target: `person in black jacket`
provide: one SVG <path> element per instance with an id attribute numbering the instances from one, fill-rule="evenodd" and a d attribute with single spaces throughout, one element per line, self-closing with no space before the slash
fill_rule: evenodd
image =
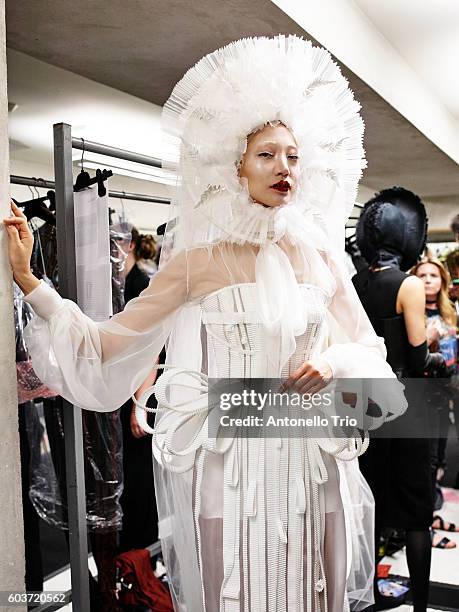
<path id="1" fill-rule="evenodd" d="M 426 212 L 421 201 L 415 194 L 402 188 L 384 189 L 365 205 L 357 226 L 357 242 L 360 250 L 369 265 L 353 277 L 355 288 L 377 334 L 385 339 L 387 350 L 387 360 L 398 377 L 417 377 L 442 366 L 443 358 L 439 353 L 429 353 L 426 340 L 425 317 L 425 296 L 423 282 L 415 276 L 407 276 L 406 271 L 415 264 L 425 247 L 427 228 Z M 381 530 L 387 526 L 405 530 L 407 559 L 411 582 L 414 612 L 425 612 L 427 608 L 431 554 L 430 530 L 433 508 L 433 494 L 431 484 L 429 440 L 425 438 L 385 438 L 372 439 L 368 450 L 360 459 L 360 467 L 375 496 L 376 547 L 378 551 Z M 407 418 L 412 418 L 415 410 L 416 418 L 424 419 L 422 407 L 413 404 L 407 396 L 409 405 Z M 375 588 L 376 609 L 385 609 L 388 604 Z"/>
<path id="2" fill-rule="evenodd" d="M 126 305 L 132 299 L 136 297 L 148 286 L 150 278 L 142 268 L 141 262 L 150 261 L 154 261 L 157 253 L 157 245 L 152 235 L 148 235 L 141 234 L 134 226 L 131 230 L 132 239 L 124 266 L 125 281 L 124 292 L 124 300 Z"/>
<path id="3" fill-rule="evenodd" d="M 129 400 L 121 407 L 121 419 L 123 434 L 123 460 L 124 488 L 120 501 L 123 511 L 123 525 L 120 534 L 120 550 L 124 552 L 133 549 L 144 548 L 156 542 L 158 537 L 157 524 L 158 520 L 155 499 L 151 445 L 151 437 L 141 428 L 136 419 L 133 401 Z M 132 237 L 125 265 L 125 277 L 124 298 L 126 304 L 132 299 L 137 297 L 149 284 L 150 278 L 138 265 L 140 260 L 154 260 L 156 253 L 156 244 L 152 236 L 140 234 L 136 228 L 132 228 Z M 136 393 L 139 397 L 143 390 L 154 384 L 156 377 L 156 370 L 152 369 L 151 374 Z M 152 356 L 152 365 L 156 356 Z M 149 401 L 155 402 L 154 397 Z"/>

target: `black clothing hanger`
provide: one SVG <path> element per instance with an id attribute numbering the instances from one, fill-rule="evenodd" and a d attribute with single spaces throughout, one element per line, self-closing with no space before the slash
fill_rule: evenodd
<path id="1" fill-rule="evenodd" d="M 29 221 L 34 218 L 39 218 L 55 227 L 56 223 L 55 215 L 50 208 L 46 207 L 45 200 L 55 204 L 55 192 L 49 191 L 47 195 L 42 197 L 36 198 L 23 202 L 17 202 L 14 198 L 13 200 L 17 206 L 24 209 L 23 211 Z"/>
<path id="2" fill-rule="evenodd" d="M 106 195 L 106 189 L 104 183 L 105 180 L 113 175 L 112 171 L 96 169 L 96 176 L 91 179 L 89 173 L 84 170 L 84 165 L 85 143 L 83 137 L 82 140 L 81 170 L 77 177 L 74 187 L 74 192 L 81 191 L 96 183 L 98 184 L 98 194 L 100 198 Z"/>
<path id="3" fill-rule="evenodd" d="M 56 209 L 56 201 L 55 192 L 53 191 L 48 191 L 47 194 L 49 202 L 49 210 L 53 211 L 53 213 Z"/>
<path id="4" fill-rule="evenodd" d="M 82 191 L 84 189 L 90 186 L 90 177 L 89 173 L 82 169 L 78 175 L 74 186 L 74 192 Z"/>
<path id="5" fill-rule="evenodd" d="M 82 137 L 82 143 L 81 166 L 81 170 L 77 177 L 74 187 L 74 191 L 77 192 L 89 187 L 90 183 L 90 176 L 88 172 L 84 170 L 84 161 L 85 145 L 85 141 Z"/>
<path id="6" fill-rule="evenodd" d="M 113 176 L 113 172 L 110 170 L 103 169 L 105 170 L 96 169 L 96 177 L 91 178 L 88 172 L 82 170 L 77 177 L 74 187 L 74 192 L 82 191 L 84 189 L 94 184 L 98 183 L 98 194 L 100 198 L 106 195 L 106 188 L 104 183 L 109 177 Z"/>
<path id="7" fill-rule="evenodd" d="M 158 236 L 166 234 L 165 233 L 167 223 L 162 223 L 164 224 L 159 225 L 156 232 Z"/>

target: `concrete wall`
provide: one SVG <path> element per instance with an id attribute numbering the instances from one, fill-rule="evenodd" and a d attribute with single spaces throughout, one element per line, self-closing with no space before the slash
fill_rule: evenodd
<path id="1" fill-rule="evenodd" d="M 1 526 L 0 533 L 0 591 L 12 590 L 24 591 L 24 548 L 22 516 L 17 396 L 16 388 L 14 331 L 12 301 L 12 283 L 7 254 L 7 238 L 2 226 L 0 232 L 0 319 L 2 323 L 0 327 L 0 429 L 1 433 L 0 456 L 0 480 L 1 484 L 0 507 Z M 4 0 L 0 0 L 0 219 L 8 214 L 8 188 L 9 166 L 7 124 L 7 78 L 5 44 L 5 9 Z M 24 608 L 2 607 L 2 609 L 16 611 Z"/>

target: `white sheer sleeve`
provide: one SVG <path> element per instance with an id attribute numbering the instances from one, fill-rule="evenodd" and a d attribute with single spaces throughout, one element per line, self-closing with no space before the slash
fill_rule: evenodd
<path id="1" fill-rule="evenodd" d="M 363 308 L 350 278 L 344 265 L 335 258 L 330 258 L 327 262 L 336 281 L 336 291 L 329 306 L 328 316 L 329 330 L 328 347 L 321 356 L 330 364 L 334 378 L 395 378 L 394 374 L 386 360 L 386 348 L 383 339 L 377 336 Z"/>
<path id="2" fill-rule="evenodd" d="M 321 355 L 331 367 L 334 379 L 339 381 L 341 390 L 358 391 L 362 399 L 361 406 L 365 415 L 363 423 L 366 430 L 379 428 L 385 421 L 392 420 L 406 412 L 407 406 L 403 384 L 399 382 L 386 360 L 386 348 L 383 339 L 377 336 L 362 306 L 344 265 L 334 259 L 329 259 L 328 264 L 336 280 L 336 290 L 328 309 L 328 346 Z M 380 413 L 369 414 L 367 410 L 373 402 L 380 407 Z"/>
<path id="3" fill-rule="evenodd" d="M 83 314 L 77 305 L 71 301 L 63 299 L 43 282 L 25 298 L 37 314 L 25 329 L 25 336 L 36 373 L 43 382 L 70 402 L 83 408 L 98 411 L 111 411 L 120 407 L 141 384 L 152 367 L 171 330 L 175 316 L 187 299 L 187 257 L 185 252 L 176 256 L 159 271 L 139 297 L 130 301 L 124 310 L 105 322 L 96 323 Z"/>

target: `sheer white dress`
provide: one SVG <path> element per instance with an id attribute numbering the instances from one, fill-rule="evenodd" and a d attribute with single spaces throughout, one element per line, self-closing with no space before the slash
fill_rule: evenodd
<path id="1" fill-rule="evenodd" d="M 282 333 L 266 332 L 255 288 L 257 246 L 228 244 L 182 251 L 161 268 L 145 291 L 111 320 L 98 324 L 85 317 L 74 303 L 64 300 L 43 283 L 25 298 L 37 313 L 25 332 L 36 372 L 45 383 L 73 403 L 89 410 L 108 411 L 118 408 L 142 383 L 167 340 L 169 369 L 160 378 L 156 390 L 160 409 L 153 438 L 160 537 L 170 578 L 175 609 L 181 612 L 343 612 L 351 602 L 355 610 L 362 610 L 372 602 L 372 497 L 354 459 L 363 449 L 359 439 L 247 438 L 239 427 L 231 438 L 208 440 L 205 435 L 207 418 L 206 377 L 264 377 L 291 373 L 304 362 L 320 356 L 328 362 L 335 377 L 394 377 L 385 362 L 384 342 L 377 338 L 340 264 L 323 254 L 298 249 L 285 238 L 276 244 L 288 258 L 295 275 L 307 322 L 286 362 L 279 357 L 285 353 Z M 373 388 L 372 395 L 385 415 L 394 411 L 394 401 L 387 389 L 382 393 Z M 324 288 L 325 267 L 335 280 L 332 290 Z"/>

